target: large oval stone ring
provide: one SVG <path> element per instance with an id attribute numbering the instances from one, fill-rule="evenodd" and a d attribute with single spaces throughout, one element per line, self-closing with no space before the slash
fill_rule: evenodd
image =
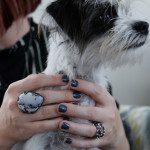
<path id="1" fill-rule="evenodd" d="M 99 139 L 100 138 L 102 138 L 105 134 L 105 129 L 102 123 L 96 122 L 94 122 L 94 126 L 96 127 L 96 133 L 95 137 Z"/>
<path id="2" fill-rule="evenodd" d="M 18 106 L 22 112 L 29 114 L 35 113 L 42 105 L 44 101 L 44 97 L 37 93 L 33 92 L 25 92 L 21 94 L 18 98 Z"/>

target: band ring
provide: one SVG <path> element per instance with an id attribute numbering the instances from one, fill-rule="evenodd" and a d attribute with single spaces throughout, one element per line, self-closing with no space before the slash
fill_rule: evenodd
<path id="1" fill-rule="evenodd" d="M 100 139 L 98 138 L 102 138 L 105 134 L 105 128 L 102 123 L 96 122 L 94 122 L 94 126 L 96 127 L 96 133 L 95 138 Z"/>
<path id="2" fill-rule="evenodd" d="M 44 101 L 44 97 L 41 95 L 37 93 L 33 92 L 26 92 L 22 93 L 18 98 L 18 102 L 17 100 L 18 103 L 18 106 L 23 113 L 31 114 L 36 112 L 42 105 Z"/>

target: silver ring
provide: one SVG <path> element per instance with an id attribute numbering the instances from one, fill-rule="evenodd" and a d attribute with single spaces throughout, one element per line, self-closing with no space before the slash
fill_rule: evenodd
<path id="1" fill-rule="evenodd" d="M 105 134 L 105 128 L 102 123 L 94 122 L 94 126 L 96 127 L 96 133 L 95 137 L 99 139 L 100 138 L 102 138 Z"/>
<path id="2" fill-rule="evenodd" d="M 23 113 L 31 114 L 36 112 L 42 105 L 44 101 L 44 97 L 37 93 L 33 92 L 26 92 L 22 93 L 18 98 L 18 102 L 17 100 L 18 103 L 18 106 Z"/>

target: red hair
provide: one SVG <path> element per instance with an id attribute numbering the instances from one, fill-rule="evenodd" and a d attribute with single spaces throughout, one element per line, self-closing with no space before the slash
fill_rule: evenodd
<path id="1" fill-rule="evenodd" d="M 30 13 L 34 11 L 40 3 L 42 1 L 40 0 L 0 0 L 0 35 L 4 34 L 7 30 L 12 24 L 13 22 L 21 17 L 25 17 L 26 16 Z"/>

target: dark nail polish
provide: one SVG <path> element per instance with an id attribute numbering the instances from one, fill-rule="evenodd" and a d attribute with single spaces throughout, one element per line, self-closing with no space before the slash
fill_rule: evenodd
<path id="1" fill-rule="evenodd" d="M 78 85 L 78 81 L 74 80 L 71 81 L 71 86 L 73 87 L 77 87 Z"/>
<path id="2" fill-rule="evenodd" d="M 73 93 L 73 97 L 77 99 L 80 98 L 81 98 L 81 93 L 76 91 Z"/>
<path id="3" fill-rule="evenodd" d="M 75 105 L 79 105 L 78 102 L 74 102 L 71 104 Z"/>
<path id="4" fill-rule="evenodd" d="M 67 111 L 67 107 L 64 105 L 60 105 L 59 108 L 59 112 L 65 113 Z"/>
<path id="5" fill-rule="evenodd" d="M 63 120 L 69 121 L 71 119 L 69 117 L 65 116 L 64 118 L 63 116 Z"/>
<path id="6" fill-rule="evenodd" d="M 69 81 L 69 77 L 67 75 L 63 75 L 65 76 L 62 76 L 62 82 L 64 82 L 68 83 Z"/>
<path id="7" fill-rule="evenodd" d="M 65 143 L 70 144 L 72 143 L 72 140 L 69 138 L 68 137 L 65 141 Z"/>
<path id="8" fill-rule="evenodd" d="M 42 72 L 43 73 L 39 72 L 38 74 L 46 74 Z"/>
<path id="9" fill-rule="evenodd" d="M 69 124 L 65 122 L 64 121 L 61 127 L 63 129 L 68 130 L 69 128 Z"/>
<path id="10" fill-rule="evenodd" d="M 58 74 L 65 74 L 65 72 L 63 71 L 59 71 Z"/>

